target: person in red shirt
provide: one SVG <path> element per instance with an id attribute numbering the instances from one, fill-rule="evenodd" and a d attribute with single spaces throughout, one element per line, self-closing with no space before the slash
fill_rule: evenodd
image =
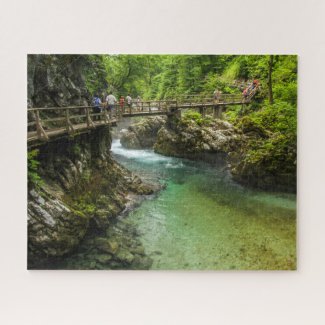
<path id="1" fill-rule="evenodd" d="M 125 100 L 123 96 L 121 96 L 119 102 L 121 112 L 125 113 L 124 112 L 124 106 Z"/>
<path id="2" fill-rule="evenodd" d="M 259 80 L 258 79 L 254 79 L 253 82 L 253 88 L 257 88 L 259 85 Z"/>

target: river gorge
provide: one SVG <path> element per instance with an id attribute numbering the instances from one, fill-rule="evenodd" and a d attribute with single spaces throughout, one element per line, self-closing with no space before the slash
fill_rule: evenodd
<path id="1" fill-rule="evenodd" d="M 153 149 L 128 149 L 122 146 L 119 138 L 120 130 L 116 130 L 114 139 L 100 144 L 101 152 L 107 152 L 109 159 L 107 169 L 98 172 L 103 163 L 95 166 L 92 172 L 97 184 L 85 187 L 96 193 L 94 186 L 100 188 L 100 184 L 111 173 L 116 174 L 118 182 L 115 188 L 105 184 L 99 198 L 91 199 L 99 206 L 94 206 L 94 212 L 84 210 L 86 215 L 90 214 L 89 220 L 80 225 L 74 221 L 73 231 L 82 234 L 70 252 L 63 254 L 62 258 L 47 259 L 40 268 L 87 269 L 144 269 L 167 270 L 185 269 L 196 270 L 291 270 L 296 268 L 296 195 L 288 193 L 270 192 L 249 188 L 234 181 L 223 154 L 215 156 L 214 163 L 167 156 L 155 153 Z M 131 192 L 118 183 L 131 173 L 138 176 L 132 176 Z M 59 246 L 66 248 L 65 232 L 70 233 L 65 226 L 57 231 L 62 242 Z M 38 204 L 38 213 L 42 208 L 37 197 L 36 202 L 30 201 L 31 211 Z M 46 254 L 57 238 L 51 238 L 51 244 L 45 242 Z M 36 247 L 45 235 L 36 235 Z M 119 187 L 128 195 L 124 200 Z M 119 129 L 131 122 L 125 121 Z M 74 199 L 80 206 L 80 198 Z M 72 176 L 65 176 L 61 179 L 68 179 Z M 75 166 L 81 165 L 77 160 Z M 36 263 L 36 269 L 41 264 Z M 53 255 L 62 255 L 57 252 Z"/>
<path id="2" fill-rule="evenodd" d="M 156 195 L 145 201 L 126 217 L 138 230 L 147 254 L 153 259 L 152 269 L 295 269 L 296 246 L 296 199 L 294 194 L 270 193 L 245 188 L 233 182 L 222 161 L 215 165 L 178 158 L 166 157 L 153 152 L 153 150 L 130 150 L 122 147 L 117 138 L 112 145 L 112 151 L 115 159 L 129 169 L 141 176 L 144 180 L 164 183 L 165 188 Z"/>
<path id="3" fill-rule="evenodd" d="M 229 108 L 217 118 L 208 108 L 204 113 L 193 109 L 176 110 L 172 107 L 167 111 L 149 117 L 125 116 L 103 123 L 100 117 L 92 116 L 97 122 L 93 125 L 87 105 L 90 97 L 87 81 L 91 70 L 84 58 L 54 56 L 49 59 L 42 56 L 30 56 L 29 61 L 28 101 L 30 125 L 37 123 L 39 132 L 35 142 L 28 142 L 28 269 L 178 270 L 296 270 L 296 152 L 294 112 L 290 110 L 292 120 L 288 125 L 286 105 L 264 106 L 260 103 L 248 106 L 249 113 L 243 107 Z M 54 127 L 51 123 L 63 120 L 52 106 L 65 110 L 67 127 L 50 138 L 42 137 Z M 70 115 L 68 105 L 74 105 L 82 113 L 83 107 L 87 107 L 87 115 Z M 85 118 L 84 128 L 74 129 L 70 120 Z M 72 60 L 67 70 L 58 69 L 61 61 L 65 64 L 65 59 Z M 40 116 L 32 112 L 40 113 L 44 129 L 40 128 Z M 293 124 L 290 132 L 285 129 Z M 139 113 L 139 107 L 132 106 Z"/>

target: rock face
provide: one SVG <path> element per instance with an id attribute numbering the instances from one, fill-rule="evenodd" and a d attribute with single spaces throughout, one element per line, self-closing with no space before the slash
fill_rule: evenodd
<path id="1" fill-rule="evenodd" d="M 58 138 L 42 145 L 37 148 L 38 155 L 29 155 L 28 166 L 28 269 L 70 268 L 79 269 L 149 268 L 151 261 L 142 253 L 143 248 L 132 228 L 125 227 L 116 218 L 130 203 L 130 192 L 133 196 L 151 194 L 154 188 L 142 183 L 140 179 L 115 162 L 110 155 L 111 139 L 109 126 L 102 126 L 83 134 L 76 134 L 72 137 Z M 87 69 L 91 71 L 91 76 L 103 90 L 106 86 L 105 79 L 101 73 L 101 61 L 94 56 L 89 57 L 76 55 L 28 55 L 28 107 L 49 107 L 79 105 L 88 105 L 90 96 L 87 86 Z M 35 149 L 29 148 L 29 153 Z"/>
<path id="2" fill-rule="evenodd" d="M 242 141 L 236 150 L 229 153 L 228 158 L 231 173 L 233 177 L 237 182 L 257 188 L 268 190 L 291 192 L 296 192 L 296 149 L 287 143 L 294 143 L 294 139 L 289 140 L 287 136 L 270 132 L 248 119 L 243 118 L 239 124 L 239 127 L 245 136 L 244 141 Z"/>
<path id="3" fill-rule="evenodd" d="M 175 126 L 171 127 L 165 126 L 160 129 L 157 136 L 157 141 L 154 147 L 155 151 L 162 154 L 178 157 L 185 157 L 191 159 L 203 159 L 211 157 L 216 154 L 225 154 L 235 150 L 241 140 L 242 142 L 242 134 L 235 129 L 230 123 L 219 120 L 211 121 L 207 126 L 198 125 L 193 119 L 188 121 L 181 121 Z"/>
<path id="4" fill-rule="evenodd" d="M 242 118 L 236 126 L 222 120 L 204 120 L 200 118 L 187 118 L 181 119 L 175 117 L 150 129 L 151 122 L 143 121 L 130 127 L 123 134 L 121 144 L 129 148 L 142 148 L 153 147 L 156 152 L 169 156 L 182 157 L 195 160 L 203 160 L 209 162 L 222 161 L 228 165 L 234 180 L 242 184 L 266 190 L 276 190 L 294 192 L 296 188 L 296 174 L 294 161 L 289 156 L 295 157 L 296 153 L 286 146 L 284 136 L 274 134 L 248 119 Z M 152 130 L 150 140 L 146 142 L 148 134 L 139 130 Z M 264 146 L 270 142 L 275 152 Z"/>
<path id="5" fill-rule="evenodd" d="M 137 149 L 152 148 L 156 142 L 157 138 L 157 134 L 159 130 L 166 122 L 166 117 L 159 116 L 155 117 L 149 117 L 138 122 L 138 123 L 134 124 L 127 129 L 121 132 L 121 143 L 125 148 L 132 149 Z"/>
<path id="6" fill-rule="evenodd" d="M 50 107 L 74 105 L 87 105 L 87 100 L 91 99 L 86 87 L 84 72 L 87 58 L 79 55 L 28 55 L 28 105 L 31 107 Z"/>
<path id="7" fill-rule="evenodd" d="M 113 161 L 110 154 L 111 137 L 107 126 L 93 130 L 90 134 L 77 135 L 73 138 L 63 138 L 45 144 L 39 148 L 38 159 L 40 164 L 38 173 L 42 180 L 40 184 L 29 184 L 28 207 L 28 256 L 29 268 L 51 268 L 49 261 L 73 252 L 88 233 L 105 233 L 114 222 L 117 215 L 123 211 L 128 200 L 127 196 L 130 191 L 136 194 L 150 194 L 154 191 L 150 186 L 143 184 L 140 179 Z M 110 255 L 114 254 L 113 249 Z"/>

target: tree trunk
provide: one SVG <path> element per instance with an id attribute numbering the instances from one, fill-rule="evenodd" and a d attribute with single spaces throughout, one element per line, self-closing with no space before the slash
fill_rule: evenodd
<path id="1" fill-rule="evenodd" d="M 269 103 L 272 104 L 273 104 L 273 98 L 272 81 L 272 74 L 273 66 L 274 56 L 272 55 L 270 55 L 268 67 L 268 85 L 269 99 Z"/>

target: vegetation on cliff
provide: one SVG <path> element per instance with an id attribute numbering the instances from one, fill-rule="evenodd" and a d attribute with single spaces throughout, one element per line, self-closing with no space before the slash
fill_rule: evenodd
<path id="1" fill-rule="evenodd" d="M 297 96 L 297 57 L 293 55 L 223 55 L 219 56 L 201 55 L 177 55 L 143 56 L 114 56 L 106 58 L 105 64 L 110 73 L 109 82 L 116 92 L 122 94 L 128 92 L 149 99 L 176 98 L 183 95 L 196 93 L 211 97 L 215 88 L 225 93 L 240 93 L 240 89 L 236 85 L 244 80 L 258 79 L 260 83 L 260 90 L 251 104 L 245 107 L 238 106 L 228 107 L 224 113 L 224 118 L 245 134 L 245 141 L 239 143 L 235 154 L 231 153 L 232 172 L 237 180 L 256 186 L 263 187 L 280 182 L 284 186 L 286 182 L 291 191 L 295 189 L 296 180 Z M 184 126 L 190 119 L 197 125 L 203 128 L 209 124 L 209 118 L 203 118 L 198 112 L 188 112 L 180 123 Z M 163 154 L 162 146 L 167 147 L 162 138 L 160 142 L 156 147 Z M 170 155 L 171 148 L 166 151 Z M 138 67 L 133 69 L 134 64 Z M 198 146 L 194 144 L 193 149 Z"/>

